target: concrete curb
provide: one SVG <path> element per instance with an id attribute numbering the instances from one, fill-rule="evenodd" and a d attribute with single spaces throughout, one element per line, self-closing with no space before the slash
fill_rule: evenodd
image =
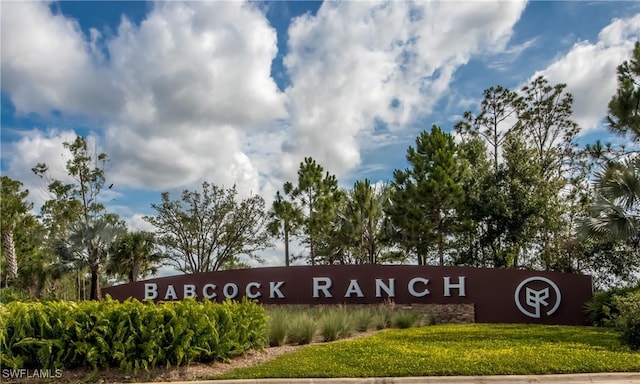
<path id="1" fill-rule="evenodd" d="M 222 380 L 190 381 L 174 382 L 171 384 L 336 384 L 340 383 L 351 384 L 465 384 L 498 384 L 507 383 L 511 384 L 532 383 L 558 383 L 581 384 L 597 383 L 604 384 L 640 384 L 640 371 L 630 373 L 597 373 L 542 375 L 511 375 L 489 376 L 454 376 L 424 377 L 350 378 L 304 378 L 270 379 Z M 151 384 L 163 384 L 161 383 L 147 383 Z"/>

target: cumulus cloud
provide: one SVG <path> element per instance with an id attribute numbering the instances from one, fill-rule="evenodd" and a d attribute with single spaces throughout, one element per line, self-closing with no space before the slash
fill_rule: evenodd
<path id="1" fill-rule="evenodd" d="M 635 42 L 640 34 L 640 13 L 630 18 L 613 20 L 611 24 L 601 30 L 597 42 L 581 41 L 576 43 L 568 53 L 557 58 L 546 68 L 535 73 L 532 78 L 543 75 L 553 84 L 566 82 L 568 91 L 574 95 L 574 119 L 581 127 L 584 133 L 594 130 L 601 126 L 602 119 L 606 116 L 608 102 L 615 93 L 617 86 L 616 67 L 629 58 Z"/>
<path id="2" fill-rule="evenodd" d="M 261 159 L 249 156 L 245 151 L 253 135 L 261 135 L 261 129 L 286 116 L 285 99 L 270 76 L 271 63 L 277 53 L 276 34 L 261 11 L 251 4 L 238 2 L 158 2 L 138 26 L 123 18 L 115 35 L 105 42 L 95 29 L 85 37 L 76 21 L 52 11 L 45 2 L 12 2 L 2 8 L 2 85 L 19 112 L 47 113 L 56 110 L 66 113 L 79 113 L 91 117 L 105 117 L 104 146 L 112 161 L 111 173 L 119 184 L 127 187 L 160 189 L 193 186 L 205 180 L 229 186 L 237 183 L 240 194 L 257 193 L 260 188 L 258 163 L 263 168 Z M 26 162 L 30 153 L 20 154 L 31 139 L 23 138 L 14 145 L 15 153 Z M 43 138 L 59 152 L 62 145 L 53 138 Z M 280 144 L 275 142 L 271 147 L 278 148 Z"/>
<path id="3" fill-rule="evenodd" d="M 0 60 L 2 71 L 2 90 L 8 94 L 18 113 L 28 113 L 33 112 L 46 115 L 54 111 L 61 111 L 71 114 L 96 115 L 103 117 L 116 111 L 119 107 L 121 92 L 109 79 L 109 73 L 99 65 L 100 56 L 95 54 L 95 40 L 99 38 L 99 32 L 93 30 L 90 39 L 84 39 L 77 23 L 65 16 L 52 13 L 47 2 L 7 2 L 2 5 L 1 20 L 1 36 L 2 54 Z"/>
<path id="4" fill-rule="evenodd" d="M 259 191 L 259 175 L 253 159 L 245 153 L 246 135 L 255 134 L 275 120 L 286 117 L 284 97 L 270 76 L 271 62 L 277 53 L 276 33 L 259 10 L 249 5 L 236 2 L 162 2 L 156 4 L 150 14 L 137 27 L 124 18 L 119 28 L 117 37 L 108 43 L 114 73 L 125 94 L 125 106 L 116 124 L 112 125 L 107 135 L 108 145 L 116 156 L 128 159 L 118 164 L 117 173 L 122 182 L 135 187 L 151 186 L 161 188 L 190 186 L 205 180 L 228 186 L 237 184 L 241 194 Z"/>
<path id="5" fill-rule="evenodd" d="M 282 96 L 270 76 L 271 62 L 277 53 L 276 33 L 259 10 L 249 5 L 236 2 L 159 2 L 139 27 L 124 18 L 118 30 L 118 36 L 108 44 L 113 69 L 126 94 L 125 118 L 132 118 L 134 123 L 163 122 L 168 126 L 185 122 L 218 125 L 250 126 L 286 116 Z"/>
<path id="6" fill-rule="evenodd" d="M 292 85 L 286 90 L 291 124 L 295 131 L 283 148 L 282 166 L 291 178 L 303 156 L 313 156 L 329 170 L 340 175 L 359 164 L 362 140 L 370 140 L 377 122 L 382 122 L 392 133 L 423 114 L 429 113 L 434 104 L 446 91 L 456 68 L 466 63 L 473 54 L 484 52 L 497 52 L 504 49 L 525 6 L 524 2 L 418 2 L 325 2 L 314 17 L 308 14 L 294 20 L 289 29 L 289 51 L 284 60 Z"/>

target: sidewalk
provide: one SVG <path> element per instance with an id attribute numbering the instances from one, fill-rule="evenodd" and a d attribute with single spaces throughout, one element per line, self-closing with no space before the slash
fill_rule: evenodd
<path id="1" fill-rule="evenodd" d="M 633 373 L 597 373 L 575 374 L 541 375 L 512 375 L 490 376 L 410 377 L 395 378 L 391 377 L 383 378 L 333 378 L 329 379 L 321 378 L 277 379 L 218 380 L 173 382 L 172 384 L 339 384 L 343 383 L 348 384 L 468 384 L 506 384 L 537 383 L 554 383 L 587 384 L 593 383 L 606 384 L 640 384 L 640 372 Z"/>

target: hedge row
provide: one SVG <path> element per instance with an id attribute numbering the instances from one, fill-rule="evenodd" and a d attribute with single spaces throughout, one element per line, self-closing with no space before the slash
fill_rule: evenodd
<path id="1" fill-rule="evenodd" d="M 94 368 L 115 367 L 133 371 L 161 366 L 182 365 L 197 361 L 202 362 L 227 359 L 243 354 L 250 349 L 262 349 L 266 344 L 266 317 L 262 307 L 250 301 L 217 303 L 209 302 L 200 303 L 190 300 L 158 304 L 142 303 L 136 300 L 128 300 L 122 303 L 108 299 L 98 302 L 14 302 L 0 306 L 0 365 L 12 368 L 67 368 L 86 366 Z"/>

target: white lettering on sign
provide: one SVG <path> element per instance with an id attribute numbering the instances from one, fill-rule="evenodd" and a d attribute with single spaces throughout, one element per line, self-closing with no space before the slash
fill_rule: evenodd
<path id="1" fill-rule="evenodd" d="M 270 282 L 270 293 L 269 297 L 273 299 L 274 298 L 285 298 L 284 294 L 280 291 L 280 289 L 284 283 L 283 281 L 278 281 L 280 282 Z"/>
<path id="2" fill-rule="evenodd" d="M 175 289 L 173 285 L 168 285 L 168 287 L 164 297 L 164 300 L 177 300 L 177 295 Z"/>
<path id="3" fill-rule="evenodd" d="M 364 297 L 364 295 L 356 279 L 352 279 L 350 282 L 349 286 L 346 293 L 345 293 L 344 297 L 351 297 L 354 293 L 358 297 Z"/>
<path id="4" fill-rule="evenodd" d="M 252 282 L 246 285 L 246 296 L 250 299 L 255 299 L 261 296 L 263 294 L 262 293 L 258 291 L 254 292 L 251 290 L 254 288 L 259 290 L 261 286 L 262 285 L 256 282 Z"/>
<path id="5" fill-rule="evenodd" d="M 194 298 L 197 296 L 196 291 L 196 286 L 192 284 L 185 284 L 183 287 L 183 298 L 188 298 L 192 297 Z"/>
<path id="6" fill-rule="evenodd" d="M 444 277 L 444 297 L 451 297 L 451 289 L 458 289 L 458 297 L 462 297 L 466 296 L 465 285 L 465 276 L 458 276 L 458 284 L 451 284 L 451 277 Z"/>
<path id="7" fill-rule="evenodd" d="M 144 284 L 145 288 L 145 291 L 144 300 L 153 300 L 157 298 L 158 296 L 158 287 L 156 283 L 146 283 Z"/>
<path id="8" fill-rule="evenodd" d="M 375 279 L 376 287 L 376 297 L 378 298 L 382 297 L 382 291 L 384 291 L 387 295 L 387 297 L 391 298 L 395 297 L 395 280 L 394 278 L 390 278 L 389 280 L 388 278 L 388 284 L 385 284 L 382 279 Z"/>
<path id="9" fill-rule="evenodd" d="M 223 293 L 226 298 L 232 299 L 236 297 L 238 293 L 238 287 L 236 284 L 232 283 L 228 283 L 224 285 L 223 289 Z"/>
<path id="10" fill-rule="evenodd" d="M 218 293 L 215 293 L 216 285 L 214 284 L 205 284 L 202 290 L 203 297 L 208 299 L 212 299 L 216 297 Z"/>
<path id="11" fill-rule="evenodd" d="M 332 286 L 332 282 L 331 278 L 325 277 L 313 277 L 313 298 L 320 298 L 320 291 L 324 292 L 323 293 L 324 297 L 329 298 L 333 297 L 329 290 Z"/>
<path id="12" fill-rule="evenodd" d="M 429 294 L 431 292 L 426 288 L 421 292 L 416 291 L 415 286 L 417 283 L 421 283 L 425 285 L 427 285 L 429 281 L 429 280 L 424 278 L 418 277 L 411 279 L 408 285 L 408 289 L 410 294 L 415 297 L 423 297 Z"/>

